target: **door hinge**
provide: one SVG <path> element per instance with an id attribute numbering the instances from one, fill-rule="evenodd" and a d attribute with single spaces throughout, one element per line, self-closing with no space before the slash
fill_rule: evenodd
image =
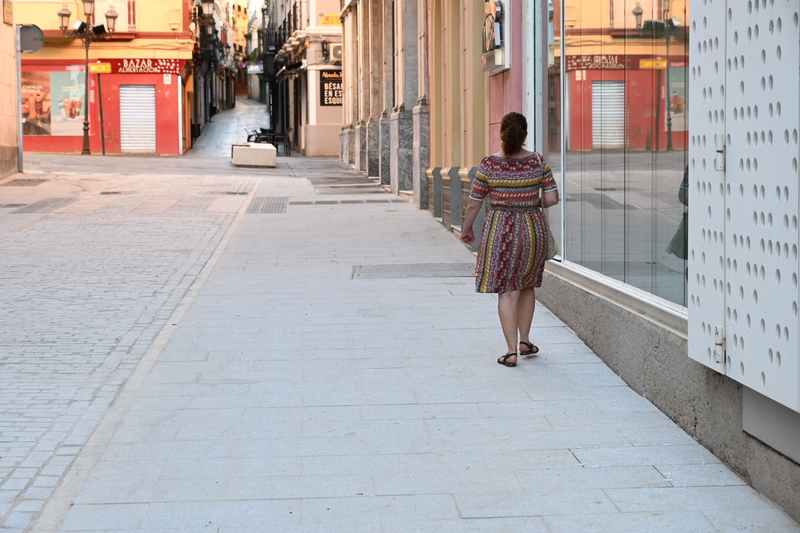
<path id="1" fill-rule="evenodd" d="M 720 171 L 725 171 L 725 153 L 726 149 L 725 134 L 715 134 L 714 138 L 715 142 L 715 148 L 716 152 L 715 159 L 715 170 Z"/>
<path id="2" fill-rule="evenodd" d="M 723 365 L 726 361 L 725 342 L 725 326 L 715 326 L 714 330 L 715 332 L 715 339 L 714 354 L 715 362 Z"/>

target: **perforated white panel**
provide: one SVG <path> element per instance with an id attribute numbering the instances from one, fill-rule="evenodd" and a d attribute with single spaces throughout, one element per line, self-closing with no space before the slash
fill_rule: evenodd
<path id="1" fill-rule="evenodd" d="M 715 134 L 725 134 L 725 66 L 726 8 L 724 0 L 692 2 L 692 19 L 690 27 L 690 103 L 692 111 L 689 118 L 690 146 L 689 152 L 690 184 L 688 228 L 689 240 L 688 278 L 689 338 L 689 355 L 694 359 L 721 372 L 725 371 L 724 364 L 714 364 L 715 328 L 724 326 L 725 274 L 724 266 L 725 250 L 725 218 L 724 172 L 715 170 Z"/>
<path id="2" fill-rule="evenodd" d="M 730 0 L 725 7 L 723 0 L 709 0 L 693 4 L 692 41 L 692 98 L 702 101 L 706 116 L 690 121 L 692 144 L 689 163 L 701 167 L 693 173 L 693 198 L 690 194 L 690 224 L 696 220 L 700 224 L 691 230 L 690 246 L 698 257 L 690 258 L 690 356 L 786 406 L 800 412 L 800 341 L 798 267 L 800 192 L 798 185 L 798 129 L 800 122 L 800 41 L 798 37 L 798 2 L 794 0 Z M 725 325 L 726 364 L 714 364 L 714 326 Z M 713 134 L 726 134 L 725 172 L 715 171 Z"/>

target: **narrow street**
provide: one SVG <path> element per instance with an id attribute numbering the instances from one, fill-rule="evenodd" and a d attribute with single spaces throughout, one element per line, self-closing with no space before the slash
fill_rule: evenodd
<path id="1" fill-rule="evenodd" d="M 263 105 L 240 98 L 233 110 L 216 115 L 189 154 L 181 157 L 116 157 L 25 154 L 25 172 L 0 180 L 0 532 L 312 533 L 507 532 L 545 533 L 610 532 L 800 532 L 800 526 L 630 388 L 545 307 L 537 308 L 532 336 L 542 352 L 509 369 L 495 363 L 504 348 L 494 297 L 473 292 L 474 255 L 436 220 L 333 158 L 279 157 L 276 169 L 238 168 L 230 164 L 230 142 L 245 140 L 245 129 L 267 124 Z"/>

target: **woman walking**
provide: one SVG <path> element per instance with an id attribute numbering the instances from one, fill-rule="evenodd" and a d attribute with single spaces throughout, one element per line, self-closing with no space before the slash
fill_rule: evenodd
<path id="1" fill-rule="evenodd" d="M 522 149 L 527 136 L 527 121 L 523 115 L 512 111 L 503 117 L 500 125 L 501 151 L 482 159 L 473 184 L 462 230 L 461 240 L 466 243 L 474 242 L 473 224 L 485 198 L 488 198 L 487 212 L 476 263 L 476 291 L 482 293 L 498 293 L 498 311 L 507 347 L 507 352 L 496 361 L 500 364 L 511 367 L 517 366 L 518 355 L 534 355 L 540 350 L 530 341 L 530 332 L 535 306 L 535 287 L 541 286 L 547 248 L 546 226 L 542 209 L 557 204 L 559 200 L 558 190 L 550 168 L 540 154 Z"/>

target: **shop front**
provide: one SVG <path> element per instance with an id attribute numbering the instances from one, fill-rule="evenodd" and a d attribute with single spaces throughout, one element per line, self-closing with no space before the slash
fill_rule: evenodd
<path id="1" fill-rule="evenodd" d="M 131 59 L 100 59 L 90 64 L 89 85 L 89 143 L 91 152 L 98 154 L 140 154 L 181 155 L 190 145 L 190 100 L 193 86 L 186 59 Z M 22 70 L 22 110 L 24 150 L 34 152 L 80 153 L 83 145 L 84 114 L 86 110 L 85 93 L 85 65 L 77 65 L 70 61 L 25 61 Z"/>

